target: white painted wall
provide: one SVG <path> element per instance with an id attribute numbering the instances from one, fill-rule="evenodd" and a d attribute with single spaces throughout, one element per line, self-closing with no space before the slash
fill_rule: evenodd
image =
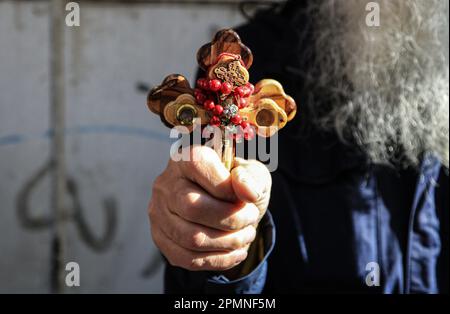
<path id="1" fill-rule="evenodd" d="M 181 73 L 192 79 L 196 67 L 195 54 L 200 45 L 208 41 L 217 29 L 239 25 L 243 20 L 235 6 L 164 5 L 160 4 L 106 5 L 81 2 L 81 27 L 65 29 L 66 40 L 67 156 L 68 173 L 77 183 L 81 203 L 90 228 L 97 235 L 101 235 L 105 227 L 105 217 L 101 201 L 112 196 L 117 203 L 117 230 L 110 247 L 103 252 L 94 251 L 82 241 L 74 222 L 68 222 L 67 261 L 79 262 L 81 270 L 81 287 L 67 290 L 76 293 L 99 292 L 143 292 L 156 293 L 162 291 L 162 267 L 155 268 L 155 273 L 145 278 L 142 273 L 157 253 L 151 240 L 146 210 L 153 181 L 166 165 L 170 142 L 167 129 L 162 126 L 159 119 L 148 111 L 146 104 L 146 94 L 136 89 L 139 83 L 158 84 L 166 74 Z M 0 292 L 49 292 L 50 252 L 50 232 L 48 228 L 33 230 L 22 226 L 17 214 L 17 196 L 29 180 L 48 161 L 50 144 L 48 135 L 49 123 L 49 7 L 46 1 L 27 2 L 0 1 Z M 50 211 L 50 181 L 46 175 L 33 190 L 29 199 L 30 209 L 33 216 L 47 215 Z M 71 208 L 71 197 L 67 205 Z"/>

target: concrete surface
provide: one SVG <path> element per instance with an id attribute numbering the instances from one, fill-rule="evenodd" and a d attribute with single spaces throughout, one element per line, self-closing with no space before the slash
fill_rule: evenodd
<path id="1" fill-rule="evenodd" d="M 200 45 L 208 41 L 217 29 L 239 25 L 243 20 L 235 5 L 99 4 L 81 2 L 81 27 L 65 28 L 66 52 L 66 137 L 67 171 L 77 192 L 67 195 L 67 209 L 80 208 L 87 228 L 80 228 L 79 220 L 70 219 L 67 225 L 67 261 L 79 262 L 81 272 L 81 287 L 65 289 L 69 293 L 108 292 L 134 292 L 157 293 L 162 291 L 162 275 L 161 260 L 151 240 L 146 210 L 153 181 L 166 165 L 170 145 L 169 132 L 147 108 L 145 86 L 157 85 L 166 74 L 181 73 L 192 79 L 196 67 L 195 54 Z M 50 224 L 36 218 L 47 217 L 50 212 L 50 180 L 46 165 L 50 155 L 49 118 L 49 7 L 47 1 L 0 1 L 0 286 L 0 293 L 35 292 L 50 292 L 51 248 Z M 112 213 L 110 227 L 117 223 L 106 242 L 100 241 L 107 227 L 105 199 Z M 35 176 L 42 169 L 41 176 Z"/>

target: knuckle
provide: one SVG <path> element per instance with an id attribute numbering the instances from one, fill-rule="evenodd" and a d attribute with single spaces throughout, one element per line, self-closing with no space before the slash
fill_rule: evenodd
<path id="1" fill-rule="evenodd" d="M 199 197 L 200 199 L 200 194 L 196 192 L 194 192 L 190 190 L 187 190 L 185 196 L 185 203 L 191 208 L 195 207 L 198 203 Z"/>
<path id="2" fill-rule="evenodd" d="M 220 228 L 224 230 L 233 231 L 234 229 L 234 225 L 233 218 L 229 217 L 227 217 L 219 222 L 219 224 Z"/>
<path id="3" fill-rule="evenodd" d="M 195 221 L 198 215 L 198 201 L 200 197 L 199 193 L 194 192 L 191 190 L 186 188 L 182 193 L 179 193 L 177 199 L 176 204 L 177 202 L 177 206 L 181 213 L 181 215 L 189 220 L 193 220 Z"/>
<path id="4" fill-rule="evenodd" d="M 188 177 L 195 181 L 197 177 L 198 178 L 204 175 L 208 175 L 208 172 L 204 170 L 209 165 L 203 160 L 192 160 L 194 161 L 187 162 L 186 170 L 188 174 Z"/>
<path id="5" fill-rule="evenodd" d="M 211 256 L 205 256 L 199 257 L 191 256 L 188 261 L 184 262 L 182 267 L 188 270 L 193 271 L 208 270 L 221 271 L 229 269 L 236 265 L 236 260 L 232 256 L 224 255 L 215 255 Z"/>
<path id="6" fill-rule="evenodd" d="M 206 242 L 207 238 L 206 234 L 203 232 L 195 232 L 190 238 L 190 247 L 194 249 L 200 249 L 204 247 Z"/>
<path id="7" fill-rule="evenodd" d="M 206 261 L 204 257 L 191 257 L 184 268 L 185 268 L 192 271 L 203 270 L 204 267 L 206 263 Z"/>
<path id="8" fill-rule="evenodd" d="M 186 187 L 183 185 L 175 184 L 173 188 L 177 192 L 176 194 L 172 196 L 172 204 L 177 208 L 173 208 L 174 210 L 178 210 L 182 215 L 185 211 L 187 206 L 186 199 Z"/>
<path id="9" fill-rule="evenodd" d="M 171 240 L 178 244 L 182 243 L 183 239 L 183 237 L 182 233 L 179 228 L 175 227 L 177 226 L 169 225 L 168 228 Z"/>
<path id="10" fill-rule="evenodd" d="M 198 207 L 198 203 L 200 196 L 200 194 L 196 192 L 189 190 L 187 190 L 185 194 L 184 203 L 185 206 L 187 210 L 190 214 L 195 214 L 196 211 L 195 211 Z"/>
<path id="11" fill-rule="evenodd" d="M 212 166 L 216 164 L 219 160 L 217 153 L 212 149 L 208 147 L 204 146 L 200 146 L 194 148 L 191 152 L 191 157 L 190 162 L 185 163 L 188 169 L 186 169 L 192 173 L 201 173 L 205 172 L 204 169 Z"/>
<path id="12" fill-rule="evenodd" d="M 187 169 L 190 173 L 196 173 L 200 171 L 202 166 L 202 164 L 200 160 L 198 158 L 200 157 L 195 157 L 195 159 L 193 159 L 186 163 Z"/>
<path id="13" fill-rule="evenodd" d="M 205 146 L 194 146 L 191 151 L 191 161 L 198 162 L 204 161 L 208 160 L 212 158 L 216 155 L 215 151 L 209 147 Z"/>
<path id="14" fill-rule="evenodd" d="M 214 256 L 208 260 L 211 268 L 213 269 L 220 270 L 225 270 L 230 268 L 235 265 L 234 264 L 233 259 L 229 257 L 224 255 L 216 255 L 218 256 Z"/>
<path id="15" fill-rule="evenodd" d="M 240 229 L 242 225 L 241 219 L 236 215 L 231 215 L 233 216 L 228 217 L 223 220 L 222 219 L 221 225 L 223 228 L 228 230 L 233 231 Z"/>
<path id="16" fill-rule="evenodd" d="M 228 216 L 220 221 L 220 227 L 225 230 L 234 231 L 242 229 L 257 222 L 260 214 L 260 211 L 256 205 L 252 203 L 246 203 L 243 207 L 236 212 L 229 216 Z"/>
<path id="17" fill-rule="evenodd" d="M 242 238 L 242 237 L 237 236 L 237 237 L 232 238 L 230 242 L 230 247 L 235 250 L 243 247 L 245 244 Z"/>
<path id="18" fill-rule="evenodd" d="M 165 237 L 169 240 L 177 244 L 178 244 L 180 243 L 180 239 L 182 239 L 182 232 L 177 227 L 174 223 L 169 220 L 164 220 L 166 221 L 160 221 L 156 222 L 156 224 L 161 232 L 162 233 L 164 233 Z"/>

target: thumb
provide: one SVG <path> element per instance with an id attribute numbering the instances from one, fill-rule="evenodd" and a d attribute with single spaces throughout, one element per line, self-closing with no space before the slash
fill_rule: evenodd
<path id="1" fill-rule="evenodd" d="M 242 201 L 255 204 L 263 202 L 270 190 L 271 182 L 271 178 L 270 174 L 265 166 L 257 161 L 248 161 L 236 157 L 235 162 L 236 167 L 233 168 L 231 172 L 231 181 L 236 196 Z"/>

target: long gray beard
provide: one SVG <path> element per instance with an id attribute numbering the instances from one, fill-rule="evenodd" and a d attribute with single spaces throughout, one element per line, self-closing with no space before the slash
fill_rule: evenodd
<path id="1" fill-rule="evenodd" d="M 365 6 L 368 1 L 350 0 L 323 0 L 310 1 L 307 10 L 313 16 L 315 35 L 313 47 L 315 54 L 314 74 L 308 84 L 316 90 L 327 91 L 327 105 L 312 101 L 308 102 L 318 124 L 327 129 L 334 128 L 342 140 L 356 142 L 374 163 L 400 164 L 404 166 L 417 166 L 424 154 L 431 153 L 438 157 L 445 166 L 449 166 L 449 93 L 448 44 L 443 39 L 448 37 L 447 0 L 411 0 L 393 1 L 385 0 L 377 1 L 380 5 L 380 27 L 367 27 L 365 20 L 367 13 Z"/>

